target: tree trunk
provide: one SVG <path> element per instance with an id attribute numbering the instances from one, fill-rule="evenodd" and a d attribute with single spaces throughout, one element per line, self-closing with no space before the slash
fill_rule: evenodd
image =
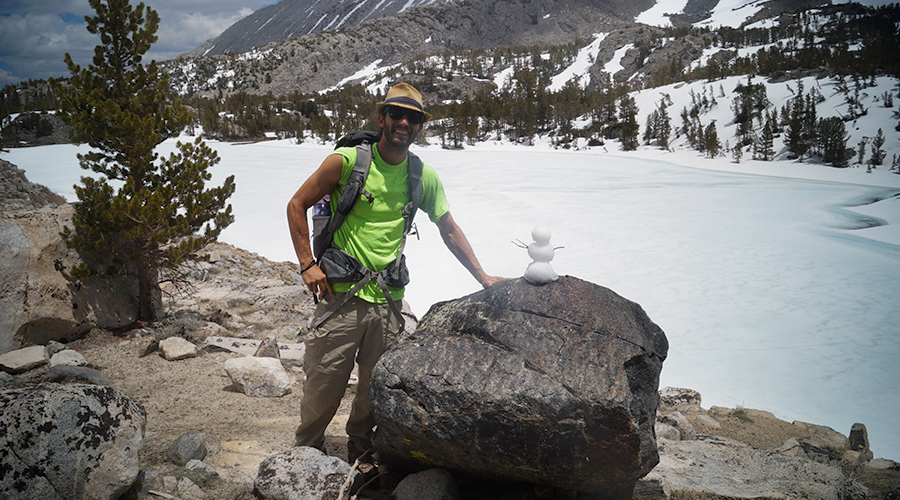
<path id="1" fill-rule="evenodd" d="M 138 321 L 154 322 L 160 319 L 162 315 L 162 300 L 161 291 L 158 280 L 158 270 L 152 267 L 146 262 L 146 258 L 142 257 L 137 260 L 139 286 L 138 309 Z"/>

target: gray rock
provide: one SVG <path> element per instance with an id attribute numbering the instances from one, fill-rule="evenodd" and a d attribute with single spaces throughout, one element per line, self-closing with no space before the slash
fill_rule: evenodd
<path id="1" fill-rule="evenodd" d="M 15 374 L 22 373 L 46 364 L 49 360 L 48 352 L 45 346 L 37 345 L 39 346 L 31 346 L 19 349 L 0 355 L 0 369 L 9 373 Z"/>
<path id="2" fill-rule="evenodd" d="M 113 384 L 112 380 L 107 376 L 98 370 L 89 367 L 79 366 L 58 365 L 50 368 L 44 376 L 43 381 L 48 382 L 66 383 L 69 382 L 78 382 L 109 386 Z"/>
<path id="3" fill-rule="evenodd" d="M 63 344 L 54 340 L 50 340 L 47 344 L 48 353 L 51 357 L 57 353 L 64 350 L 68 349 L 65 344 Z"/>
<path id="4" fill-rule="evenodd" d="M 220 481 L 221 477 L 213 466 L 206 463 L 200 460 L 192 459 L 186 463 L 185 468 L 199 477 L 202 483 L 201 486 L 205 484 L 213 484 Z"/>
<path id="5" fill-rule="evenodd" d="M 861 423 L 854 423 L 851 428 L 849 439 L 849 444 L 850 450 L 857 451 L 869 451 L 869 441 L 867 433 L 867 429 L 865 425 Z"/>
<path id="6" fill-rule="evenodd" d="M 373 374 L 371 405 L 377 424 L 374 446 L 386 462 L 419 469 L 438 467 L 467 474 L 543 484 L 569 490 L 603 493 L 611 497 L 629 495 L 637 479 L 650 471 L 659 459 L 653 429 L 658 400 L 658 377 L 669 346 L 663 332 L 638 305 L 605 288 L 571 277 L 562 277 L 557 281 L 537 288 L 520 279 L 508 281 L 464 298 L 434 306 L 419 324 L 416 334 L 383 355 Z"/>
<path id="7" fill-rule="evenodd" d="M 840 500 L 846 479 L 837 468 L 808 460 L 751 448 L 745 444 L 719 437 L 698 436 L 698 440 L 667 443 L 660 456 L 660 463 L 644 480 L 658 482 L 669 495 L 676 491 L 685 498 L 719 498 L 724 499 L 769 498 L 804 498 L 812 500 Z"/>
<path id="8" fill-rule="evenodd" d="M 661 408 L 669 408 L 674 409 L 683 406 L 692 406 L 701 407 L 701 396 L 699 392 L 691 389 L 681 388 L 665 387 L 659 391 L 660 397 L 660 402 L 659 404 Z"/>
<path id="9" fill-rule="evenodd" d="M 677 441 L 681 440 L 681 433 L 676 427 L 667 423 L 657 420 L 655 424 L 655 432 L 657 439 L 664 439 L 670 441 Z"/>
<path id="10" fill-rule="evenodd" d="M 429 469 L 418 473 L 408 475 L 398 483 L 391 496 L 395 500 L 460 500 L 460 493 L 451 473 L 444 469 Z"/>
<path id="11" fill-rule="evenodd" d="M 260 357 L 246 356 L 247 357 L 232 358 L 225 361 L 224 368 L 232 382 L 233 388 L 237 391 L 252 397 L 281 397 L 291 392 L 293 381 L 278 359 L 269 357 Z"/>
<path id="12" fill-rule="evenodd" d="M 141 447 L 146 421 L 146 412 L 141 406 L 110 387 L 74 384 L 66 385 L 45 383 L 30 387 L 0 390 L 0 498 L 47 500 L 118 499 L 135 481 L 139 472 L 138 451 Z"/>
<path id="13" fill-rule="evenodd" d="M 189 432 L 183 434 L 172 443 L 165 453 L 165 459 L 182 467 L 192 460 L 203 460 L 207 454 L 207 449 L 205 445 L 205 438 L 201 433 Z"/>
<path id="14" fill-rule="evenodd" d="M 678 411 L 674 411 L 662 417 L 662 422 L 670 425 L 678 429 L 681 440 L 692 440 L 697 438 L 697 434 L 693 426 L 682 413 Z"/>
<path id="15" fill-rule="evenodd" d="M 327 456 L 322 452 L 312 447 L 296 447 L 286 452 L 266 458 L 260 463 L 257 476 L 254 482 L 254 492 L 263 500 L 315 500 L 336 499 L 351 469 L 350 465 L 339 458 Z"/>
<path id="16" fill-rule="evenodd" d="M 52 355 L 50 359 L 50 364 L 51 368 L 57 366 L 84 366 L 88 364 L 84 356 L 80 353 L 71 349 L 65 349 Z"/>

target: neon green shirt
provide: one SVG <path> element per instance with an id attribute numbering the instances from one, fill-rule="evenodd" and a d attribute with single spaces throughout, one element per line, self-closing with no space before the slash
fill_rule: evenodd
<path id="1" fill-rule="evenodd" d="M 368 269 L 380 271 L 397 258 L 401 244 L 404 224 L 402 210 L 410 200 L 406 159 L 399 165 L 389 165 L 378 154 L 377 147 L 372 145 L 372 164 L 364 188 L 375 197 L 371 205 L 364 197 L 357 201 L 334 236 L 334 244 L 356 258 Z M 435 171 L 427 165 L 423 165 L 423 192 L 419 208 L 426 212 L 432 222 L 438 222 L 449 210 L 442 184 Z M 356 147 L 338 148 L 335 152 L 343 157 L 342 177 L 339 183 L 330 193 L 330 202 L 333 213 L 337 210 L 337 203 L 355 164 L 357 153 Z M 355 295 L 370 303 L 387 303 L 386 299 L 376 281 L 372 280 Z M 351 283 L 331 283 L 335 292 L 347 292 L 355 285 Z M 393 300 L 402 300 L 405 289 L 388 287 Z"/>

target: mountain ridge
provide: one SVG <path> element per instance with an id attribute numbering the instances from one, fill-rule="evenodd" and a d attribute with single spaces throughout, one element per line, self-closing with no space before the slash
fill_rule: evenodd
<path id="1" fill-rule="evenodd" d="M 365 8 L 366 2 L 356 3 L 342 0 L 283 0 L 277 3 L 259 9 L 238 21 L 219 35 L 186 54 L 191 57 L 244 52 L 280 40 L 359 24 L 368 20 L 396 14 L 418 6 L 457 0 L 385 0 L 370 8 Z"/>

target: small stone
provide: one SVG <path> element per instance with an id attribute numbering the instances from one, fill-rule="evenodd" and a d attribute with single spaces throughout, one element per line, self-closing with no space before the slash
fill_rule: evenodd
<path id="1" fill-rule="evenodd" d="M 266 357 L 280 359 L 279 347 L 275 337 L 269 337 L 265 338 L 260 344 L 254 354 L 255 357 Z"/>
<path id="2" fill-rule="evenodd" d="M 865 425 L 861 423 L 854 423 L 851 428 L 849 436 L 849 444 L 850 450 L 857 451 L 869 451 L 869 440 L 867 434 L 867 430 Z"/>
<path id="3" fill-rule="evenodd" d="M 0 355 L 0 370 L 15 374 L 22 373 L 46 364 L 49 360 L 49 355 L 46 346 L 30 346 Z"/>
<path id="4" fill-rule="evenodd" d="M 232 382 L 234 389 L 252 397 L 281 397 L 291 392 L 293 380 L 288 374 L 278 359 L 273 358 L 245 357 L 228 359 L 224 364 L 224 368 Z"/>
<path id="5" fill-rule="evenodd" d="M 430 469 L 406 476 L 393 491 L 392 496 L 395 500 L 456 500 L 461 498 L 455 481 L 451 473 L 444 469 Z"/>
<path id="6" fill-rule="evenodd" d="M 59 366 L 86 366 L 87 362 L 82 354 L 72 349 L 65 349 L 54 353 L 50 359 L 50 367 Z"/>
<path id="7" fill-rule="evenodd" d="M 188 432 L 180 436 L 168 449 L 165 453 L 165 459 L 176 464 L 176 465 L 183 466 L 193 459 L 202 460 L 207 456 L 207 449 L 205 445 L 205 439 L 203 435 L 195 432 Z"/>
<path id="8" fill-rule="evenodd" d="M 159 342 L 159 348 L 160 352 L 165 359 L 169 361 L 174 361 L 188 358 L 195 357 L 199 354 L 200 350 L 197 346 L 180 337 L 169 337 Z"/>
<path id="9" fill-rule="evenodd" d="M 659 406 L 662 408 L 676 408 L 682 406 L 695 406 L 699 407 L 701 404 L 701 394 L 695 390 L 683 388 L 665 387 L 659 391 L 660 399 Z"/>
<path id="10" fill-rule="evenodd" d="M 194 459 L 186 463 L 185 468 L 198 476 L 204 484 L 212 484 L 217 482 L 221 479 L 220 476 L 214 467 L 200 460 Z"/>

